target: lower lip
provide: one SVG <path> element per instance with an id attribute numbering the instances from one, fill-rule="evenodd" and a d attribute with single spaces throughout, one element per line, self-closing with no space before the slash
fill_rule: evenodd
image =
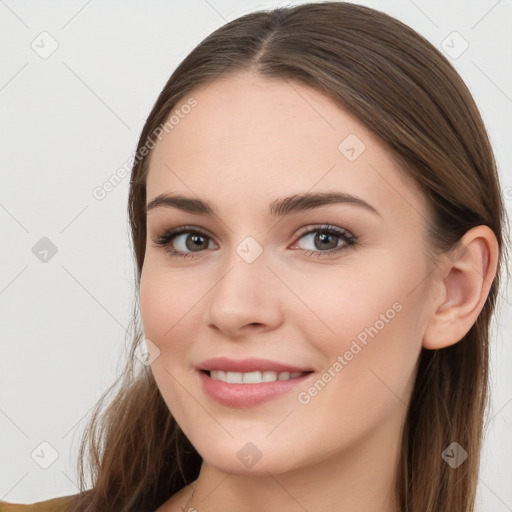
<path id="1" fill-rule="evenodd" d="M 297 386 L 304 383 L 306 379 L 310 378 L 313 373 L 308 373 L 300 377 L 294 379 L 248 384 L 236 384 L 229 383 L 219 380 L 213 379 L 203 371 L 198 371 L 204 391 L 212 398 L 223 405 L 234 407 L 248 407 L 258 405 L 285 394 L 291 391 Z"/>

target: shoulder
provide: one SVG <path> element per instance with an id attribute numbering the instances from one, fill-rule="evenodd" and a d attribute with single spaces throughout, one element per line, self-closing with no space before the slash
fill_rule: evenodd
<path id="1" fill-rule="evenodd" d="M 56 498 L 31 504 L 22 504 L 0 501 L 0 512 L 66 512 L 76 499 L 78 495 L 70 495 Z"/>

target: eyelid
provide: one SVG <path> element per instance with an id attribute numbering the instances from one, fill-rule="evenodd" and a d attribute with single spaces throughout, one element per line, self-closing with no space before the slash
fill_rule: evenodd
<path id="1" fill-rule="evenodd" d="M 312 224 L 301 227 L 295 234 L 295 240 L 306 234 L 310 233 L 315 230 L 328 230 L 332 229 L 333 231 L 342 233 L 353 239 L 358 239 L 350 230 L 334 225 L 326 223 L 322 224 L 319 224 Z M 197 233 L 206 235 L 211 239 L 215 241 L 215 236 L 210 233 L 207 229 L 192 225 L 184 225 L 174 228 L 164 229 L 160 235 L 157 235 L 157 238 L 166 236 L 172 233 L 173 236 L 177 236 L 182 233 L 189 232 Z"/>
<path id="2" fill-rule="evenodd" d="M 215 241 L 215 236 L 210 233 L 207 229 L 196 226 L 190 225 L 185 225 L 172 228 L 162 230 L 159 234 L 157 233 L 155 237 L 157 240 L 163 238 L 172 236 L 174 238 L 184 233 L 193 233 L 198 234 L 205 235 L 212 240 L 218 245 Z"/>
<path id="3" fill-rule="evenodd" d="M 333 232 L 345 235 L 348 238 L 355 240 L 357 238 L 352 232 L 345 228 L 340 227 L 332 224 L 324 223 L 326 224 L 314 224 L 306 226 L 300 228 L 296 236 L 297 238 L 301 238 L 303 235 L 308 234 L 312 232 L 319 231 L 333 231 Z"/>

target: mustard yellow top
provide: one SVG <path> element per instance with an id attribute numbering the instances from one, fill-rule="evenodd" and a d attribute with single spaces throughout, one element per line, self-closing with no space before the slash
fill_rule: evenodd
<path id="1" fill-rule="evenodd" d="M 31 504 L 23 504 L 11 503 L 3 501 L 0 501 L 0 512 L 68 512 L 77 495 L 67 495 L 69 496 L 59 497 L 44 501 Z"/>

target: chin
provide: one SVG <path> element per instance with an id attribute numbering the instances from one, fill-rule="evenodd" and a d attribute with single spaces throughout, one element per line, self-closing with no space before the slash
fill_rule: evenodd
<path id="1" fill-rule="evenodd" d="M 279 474 L 295 470 L 301 467 L 301 458 L 293 446 L 283 450 L 282 444 L 274 444 L 269 441 L 263 442 L 240 441 L 231 438 L 224 443 L 202 443 L 194 444 L 198 452 L 206 463 L 225 473 L 256 476 L 268 476 L 268 473 Z"/>

